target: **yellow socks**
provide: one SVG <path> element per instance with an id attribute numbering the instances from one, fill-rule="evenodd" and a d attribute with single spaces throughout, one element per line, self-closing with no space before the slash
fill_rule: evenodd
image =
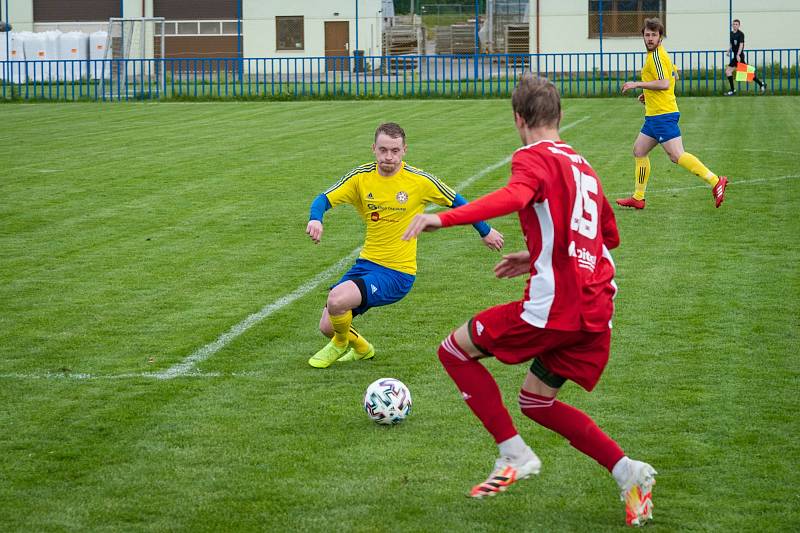
<path id="1" fill-rule="evenodd" d="M 676 163 L 699 177 L 708 183 L 712 187 L 716 186 L 719 180 L 719 178 L 712 172 L 697 158 L 693 155 L 685 151 L 680 157 Z"/>
<path id="2" fill-rule="evenodd" d="M 358 333 L 352 325 L 352 311 L 350 310 L 340 315 L 328 315 L 334 331 L 333 340 L 334 344 L 341 348 L 349 343 L 358 353 L 363 354 L 370 350 L 370 346 L 367 340 Z"/>
<path id="3" fill-rule="evenodd" d="M 643 200 L 645 196 L 645 192 L 650 172 L 650 164 L 649 157 L 647 156 L 641 158 L 637 157 L 635 158 L 636 166 L 636 174 L 635 191 L 632 197 L 638 200 Z"/>
<path id="4" fill-rule="evenodd" d="M 334 331 L 333 342 L 336 346 L 341 347 L 347 346 L 350 329 L 352 321 L 352 311 L 349 310 L 340 315 L 335 315 L 329 314 L 329 318 Z"/>
<path id="5" fill-rule="evenodd" d="M 364 337 L 359 334 L 351 325 L 349 329 L 348 339 L 350 343 L 353 347 L 359 354 L 363 354 L 367 352 L 370 348 L 369 344 Z"/>

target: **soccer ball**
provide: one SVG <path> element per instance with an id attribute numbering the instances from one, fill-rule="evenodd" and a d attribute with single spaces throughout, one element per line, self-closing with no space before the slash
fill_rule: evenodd
<path id="1" fill-rule="evenodd" d="M 364 399 L 364 408 L 370 419 L 381 425 L 391 425 L 400 423 L 410 414 L 412 402 L 410 390 L 399 380 L 392 378 L 380 378 L 368 386 Z"/>

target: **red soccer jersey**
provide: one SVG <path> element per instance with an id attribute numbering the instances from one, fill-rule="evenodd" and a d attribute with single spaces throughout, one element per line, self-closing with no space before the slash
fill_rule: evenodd
<path id="1" fill-rule="evenodd" d="M 521 318 L 534 327 L 570 331 L 602 331 L 610 327 L 616 286 L 614 280 L 615 267 L 609 251 L 619 244 L 619 237 L 613 212 L 603 192 L 599 178 L 586 160 L 565 143 L 546 140 L 518 149 L 512 157 L 512 175 L 506 187 L 460 208 L 439 215 L 444 226 L 467 223 L 476 216 L 488 218 L 517 211 L 531 258 L 530 273 L 522 303 Z"/>

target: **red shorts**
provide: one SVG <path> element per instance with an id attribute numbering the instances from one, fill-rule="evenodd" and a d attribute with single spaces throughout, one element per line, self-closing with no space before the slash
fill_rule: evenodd
<path id="1" fill-rule="evenodd" d="M 521 300 L 493 307 L 480 312 L 472 320 L 469 334 L 474 345 L 480 350 L 506 364 L 518 364 L 535 358 L 549 371 L 563 378 L 573 381 L 588 391 L 592 390 L 599 380 L 608 361 L 610 348 L 610 329 L 601 332 L 548 330 L 535 327 L 524 321 L 520 316 L 523 310 Z"/>

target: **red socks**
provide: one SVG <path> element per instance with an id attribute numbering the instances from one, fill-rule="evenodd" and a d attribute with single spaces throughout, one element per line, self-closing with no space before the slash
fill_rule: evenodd
<path id="1" fill-rule="evenodd" d="M 471 358 L 456 344 L 452 334 L 443 341 L 438 350 L 438 356 L 444 368 L 455 383 L 469 407 L 492 435 L 498 444 L 517 435 L 512 419 L 502 400 L 501 394 L 493 377 L 480 362 Z"/>
<path id="2" fill-rule="evenodd" d="M 451 334 L 443 341 L 438 350 L 438 356 L 444 368 L 455 383 L 469 407 L 492 435 L 498 444 L 517 435 L 512 419 L 502 400 L 501 394 L 493 377 L 480 362 L 471 358 L 460 348 Z M 591 457 L 610 471 L 625 454 L 617 443 L 604 433 L 589 416 L 578 409 L 552 398 L 537 395 L 523 390 L 519 397 L 520 406 L 523 413 L 536 422 L 568 439 L 571 445 L 583 453 Z"/>
<path id="3" fill-rule="evenodd" d="M 521 409 L 524 414 L 539 424 L 559 434 L 568 439 L 571 445 L 583 453 L 591 457 L 610 471 L 619 460 L 624 457 L 624 453 L 614 440 L 605 434 L 588 415 L 578 409 L 555 399 L 537 395 L 523 390 L 520 394 L 519 399 Z"/>

